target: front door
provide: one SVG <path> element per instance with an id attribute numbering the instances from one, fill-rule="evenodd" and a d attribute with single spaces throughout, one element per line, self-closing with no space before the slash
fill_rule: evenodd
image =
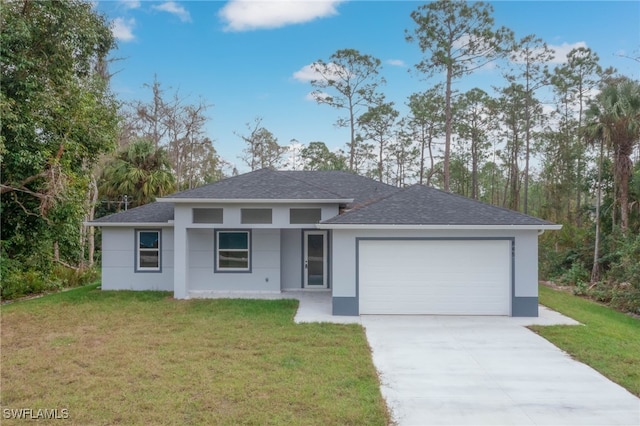
<path id="1" fill-rule="evenodd" d="M 304 276 L 304 288 L 327 288 L 327 231 L 304 231 L 304 256 L 303 260 Z"/>

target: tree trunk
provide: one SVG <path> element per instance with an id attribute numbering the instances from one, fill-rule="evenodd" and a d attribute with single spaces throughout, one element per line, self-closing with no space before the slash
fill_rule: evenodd
<path id="1" fill-rule="evenodd" d="M 351 97 L 349 100 L 349 112 L 350 134 L 350 143 L 349 166 L 349 171 L 355 172 L 354 168 L 354 164 L 356 147 L 355 135 L 354 108 Z"/>
<path id="2" fill-rule="evenodd" d="M 450 153 L 451 147 L 452 125 L 452 109 L 451 104 L 452 90 L 451 88 L 453 71 L 451 63 L 447 67 L 445 98 L 445 150 L 443 163 L 443 187 L 444 191 L 450 192 L 449 182 L 450 184 Z"/>
<path id="3" fill-rule="evenodd" d="M 95 227 L 90 226 L 88 232 L 89 232 L 88 239 L 88 264 L 89 268 L 93 267 L 94 263 L 95 243 Z M 95 207 L 97 203 L 98 199 L 98 190 L 96 181 L 95 176 L 92 175 L 91 180 L 91 190 L 92 192 L 91 203 L 88 217 L 89 221 L 93 221 L 95 214 Z"/>
<path id="4" fill-rule="evenodd" d="M 595 211 L 596 217 L 596 222 L 594 250 L 593 263 L 591 274 L 591 284 L 599 281 L 600 274 L 599 261 L 600 230 L 600 214 L 601 196 L 602 174 L 602 166 L 604 153 L 603 142 L 601 139 L 600 150 L 600 156 L 598 164 L 598 175 L 597 188 L 596 207 Z"/>
<path id="5" fill-rule="evenodd" d="M 421 150 L 420 161 L 419 180 L 419 184 L 423 186 L 424 176 L 424 170 L 425 156 L 424 158 L 426 141 L 424 130 L 422 127 L 420 131 L 421 133 Z"/>

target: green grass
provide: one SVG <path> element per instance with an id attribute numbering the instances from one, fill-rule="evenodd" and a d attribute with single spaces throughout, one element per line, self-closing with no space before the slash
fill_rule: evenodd
<path id="1" fill-rule="evenodd" d="M 541 285 L 539 291 L 541 304 L 581 322 L 582 326 L 534 326 L 530 328 L 578 360 L 592 367 L 613 381 L 624 387 L 634 394 L 640 396 L 640 320 L 591 301 Z"/>
<path id="2" fill-rule="evenodd" d="M 389 423 L 389 415 L 379 390 L 379 384 L 363 329 L 360 325 L 296 324 L 292 321 L 298 302 L 293 300 L 174 300 L 165 292 L 101 292 L 95 285 L 3 306 L 1 337 L 1 408 L 66 409 L 73 424 L 303 424 L 383 425 Z"/>

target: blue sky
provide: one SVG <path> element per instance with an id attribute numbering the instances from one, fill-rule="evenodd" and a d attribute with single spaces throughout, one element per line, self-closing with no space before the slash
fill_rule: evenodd
<path id="1" fill-rule="evenodd" d="M 382 74 L 388 83 L 381 89 L 403 114 L 407 96 L 433 86 L 434 80 L 427 81 L 411 70 L 421 57 L 418 47 L 405 41 L 405 29 L 413 28 L 410 13 L 423 3 L 414 1 L 381 1 L 295 0 L 258 1 L 233 0 L 229 1 L 105 1 L 97 3 L 97 9 L 108 17 L 119 45 L 112 56 L 121 59 L 112 64 L 112 88 L 120 100 L 150 100 L 150 92 L 143 84 L 152 82 L 155 75 L 169 93 L 176 90 L 189 102 L 196 103 L 201 98 L 213 106 L 208 110 L 209 121 L 206 130 L 220 155 L 243 171 L 247 169 L 239 158 L 244 143 L 234 133 L 247 134 L 245 124 L 260 116 L 263 126 L 270 130 L 282 145 L 288 145 L 293 138 L 301 142 L 323 141 L 332 149 L 343 148 L 348 138 L 348 131 L 333 126 L 341 112 L 325 105 L 319 105 L 307 97 L 313 88 L 296 73 L 318 59 L 327 60 L 337 49 L 352 48 L 379 58 L 383 62 Z M 492 3 L 496 25 L 513 29 L 517 38 L 535 34 L 556 50 L 556 62 L 560 64 L 571 47 L 589 46 L 600 56 L 602 67 L 614 66 L 623 74 L 640 80 L 640 64 L 622 56 L 640 56 L 640 1 L 499 1 Z M 505 85 L 500 69 L 485 69 L 459 83 L 457 89 L 466 90 L 476 86 L 491 93 L 491 87 Z"/>

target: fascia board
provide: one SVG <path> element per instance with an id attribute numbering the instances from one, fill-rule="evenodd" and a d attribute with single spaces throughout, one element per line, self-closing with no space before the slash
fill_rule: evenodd
<path id="1" fill-rule="evenodd" d="M 553 224 L 551 225 L 451 225 L 443 224 L 427 225 L 411 224 L 407 225 L 401 224 L 396 225 L 392 224 L 344 224 L 320 223 L 315 226 L 319 229 L 327 229 L 338 230 L 342 229 L 349 230 L 560 230 L 562 225 Z"/>
<path id="2" fill-rule="evenodd" d="M 343 203 L 345 204 L 352 203 L 355 199 L 224 199 L 202 198 L 157 198 L 156 202 L 166 202 L 178 204 L 251 204 L 307 204 L 330 203 Z"/>
<path id="3" fill-rule="evenodd" d="M 103 227 L 174 227 L 174 222 L 83 222 L 84 226 Z"/>

